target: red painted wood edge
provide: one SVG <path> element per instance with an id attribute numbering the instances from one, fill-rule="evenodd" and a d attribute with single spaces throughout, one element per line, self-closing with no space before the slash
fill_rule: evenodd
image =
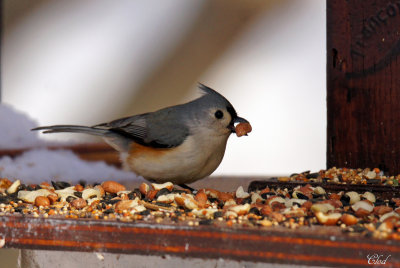
<path id="1" fill-rule="evenodd" d="M 324 233 L 320 231 L 312 232 L 288 231 L 260 228 L 220 228 L 213 226 L 199 226 L 195 227 L 144 223 L 129 223 L 105 221 L 85 220 L 50 219 L 16 216 L 8 217 L 3 215 L 0 219 L 0 238 L 5 238 L 6 247 L 82 251 L 96 251 L 133 254 L 160 255 L 170 254 L 187 257 L 218 258 L 253 261 L 321 265 L 352 265 L 361 266 L 368 265 L 366 256 L 374 253 L 386 255 L 391 255 L 389 267 L 400 266 L 400 241 L 385 241 L 358 237 L 354 238 L 336 233 Z"/>

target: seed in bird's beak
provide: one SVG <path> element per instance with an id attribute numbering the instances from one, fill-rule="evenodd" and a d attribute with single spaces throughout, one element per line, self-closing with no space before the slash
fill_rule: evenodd
<path id="1" fill-rule="evenodd" d="M 233 131 L 231 132 L 235 132 L 238 137 L 240 137 L 246 135 L 253 130 L 249 122 L 245 119 L 240 117 L 236 117 L 233 121 L 233 123 L 239 123 L 238 125 L 234 126 L 233 127 Z"/>
<path id="2" fill-rule="evenodd" d="M 240 136 L 247 135 L 248 132 L 251 132 L 251 126 L 249 122 L 245 119 L 240 117 L 235 117 L 231 122 L 231 124 L 227 127 L 230 129 L 232 133 L 236 133 L 237 135 L 237 126 L 239 126 L 241 124 L 247 124 L 249 125 L 244 128 L 248 131 L 245 133 L 240 135 Z M 240 123 L 236 126 L 235 128 L 235 123 Z M 240 129 L 239 130 L 244 127 L 242 126 L 238 128 Z M 241 131 L 243 131 L 242 129 Z"/>
<path id="3" fill-rule="evenodd" d="M 252 128 L 249 122 L 245 123 L 239 123 L 235 128 L 235 132 L 238 138 L 239 137 L 246 135 L 252 131 Z"/>

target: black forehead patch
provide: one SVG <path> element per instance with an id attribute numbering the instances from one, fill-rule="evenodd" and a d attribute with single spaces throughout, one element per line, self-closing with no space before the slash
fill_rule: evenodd
<path id="1" fill-rule="evenodd" d="M 236 118 L 237 118 L 237 114 L 235 110 L 232 106 L 227 106 L 227 110 L 231 116 L 232 120 Z"/>

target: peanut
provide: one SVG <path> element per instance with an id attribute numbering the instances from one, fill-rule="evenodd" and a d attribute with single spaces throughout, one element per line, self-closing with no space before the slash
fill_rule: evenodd
<path id="1" fill-rule="evenodd" d="M 121 191 L 125 191 L 126 189 L 127 188 L 123 185 L 117 182 L 113 181 L 105 181 L 107 182 L 103 182 L 102 185 L 101 185 L 104 190 L 105 191 L 111 193 L 117 193 Z"/>

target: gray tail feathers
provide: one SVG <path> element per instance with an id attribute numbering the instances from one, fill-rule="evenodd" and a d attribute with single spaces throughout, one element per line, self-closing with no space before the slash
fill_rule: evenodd
<path id="1" fill-rule="evenodd" d="M 77 133 L 83 133 L 100 136 L 106 136 L 110 133 L 109 130 L 100 128 L 83 126 L 73 125 L 55 125 L 53 126 L 47 126 L 39 127 L 31 129 L 32 130 L 46 130 L 42 132 L 45 133 L 60 133 L 64 132 Z"/>

